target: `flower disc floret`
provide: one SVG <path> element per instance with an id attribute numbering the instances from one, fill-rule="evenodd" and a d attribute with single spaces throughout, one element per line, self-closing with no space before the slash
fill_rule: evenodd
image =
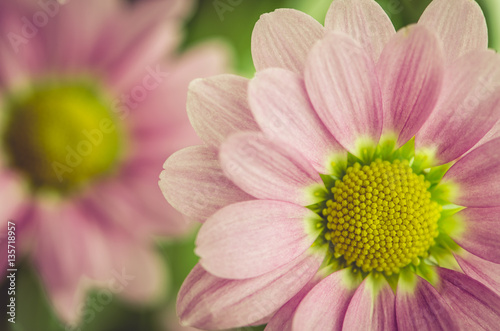
<path id="1" fill-rule="evenodd" d="M 428 251 L 438 234 L 438 221 L 442 206 L 431 200 L 430 185 L 423 175 L 418 175 L 414 173 L 407 160 L 383 161 L 378 159 L 368 165 L 361 166 L 358 162 L 347 169 L 344 177 L 336 182 L 332 189 L 333 199 L 328 200 L 323 213 L 327 220 L 327 231 L 324 237 L 333 244 L 336 255 L 342 255 L 348 264 L 354 264 L 365 272 L 374 270 L 388 274 L 397 273 L 400 269 L 413 262 L 418 263 L 418 257 L 426 257 Z"/>

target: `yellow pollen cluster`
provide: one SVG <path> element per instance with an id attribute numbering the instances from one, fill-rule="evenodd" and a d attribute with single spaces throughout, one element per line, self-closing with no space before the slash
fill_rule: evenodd
<path id="1" fill-rule="evenodd" d="M 437 222 L 440 216 L 441 206 L 432 200 L 428 190 L 430 183 L 426 181 L 423 175 L 418 176 L 414 173 L 406 160 L 389 162 L 378 159 L 368 165 L 362 166 L 357 163 L 348 168 L 344 177 L 336 182 L 332 190 L 334 198 L 328 201 L 323 213 L 328 222 L 325 238 L 333 243 L 336 256 L 343 255 L 348 264 L 354 264 L 366 272 L 374 270 L 387 274 L 398 273 L 400 269 L 411 263 L 418 263 L 418 257 L 425 257 L 429 248 L 434 244 L 434 238 L 438 235 Z"/>

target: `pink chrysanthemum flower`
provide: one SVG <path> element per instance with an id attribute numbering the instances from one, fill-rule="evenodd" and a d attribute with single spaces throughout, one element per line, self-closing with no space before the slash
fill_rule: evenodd
<path id="1" fill-rule="evenodd" d="M 199 140 L 189 124 L 185 109 L 187 86 L 192 79 L 221 73 L 226 67 L 226 53 L 214 45 L 201 46 L 179 58 L 173 54 L 180 38 L 182 19 L 187 13 L 189 0 L 146 1 L 130 6 L 119 0 L 73 0 L 63 5 L 54 0 L 22 1 L 0 0 L 0 70 L 1 120 L 0 194 L 2 205 L 0 212 L 2 241 L 1 263 L 3 272 L 7 269 L 7 243 L 12 233 L 7 236 L 7 221 L 15 223 L 17 258 L 16 264 L 20 262 L 21 254 L 27 254 L 34 263 L 59 314 L 64 320 L 74 322 L 81 312 L 83 295 L 87 286 L 104 285 L 109 294 L 119 294 L 130 300 L 148 300 L 158 295 L 165 282 L 163 267 L 155 253 L 151 235 L 175 235 L 184 233 L 188 225 L 173 208 L 169 208 L 157 186 L 157 169 L 163 164 L 165 156 Z"/>
<path id="2" fill-rule="evenodd" d="M 181 150 L 167 160 L 160 184 L 169 203 L 185 214 L 204 222 L 196 240 L 200 261 L 185 281 L 178 296 L 177 309 L 182 323 L 207 330 L 268 323 L 266 330 L 361 330 L 496 329 L 500 324 L 500 144 L 498 120 L 500 116 L 500 56 L 487 49 L 487 30 L 481 8 L 472 0 L 434 0 L 417 23 L 396 33 L 389 19 L 377 3 L 371 0 L 334 0 L 327 15 L 325 27 L 301 12 L 285 9 L 263 15 L 254 28 L 251 46 L 257 73 L 253 80 L 227 75 L 193 81 L 188 96 L 188 112 L 193 126 L 205 144 Z"/>

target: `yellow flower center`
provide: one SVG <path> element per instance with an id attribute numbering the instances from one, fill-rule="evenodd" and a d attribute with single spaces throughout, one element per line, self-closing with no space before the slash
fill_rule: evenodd
<path id="1" fill-rule="evenodd" d="M 389 162 L 378 159 L 368 165 L 361 166 L 359 162 L 348 168 L 342 180 L 337 180 L 332 190 L 334 198 L 327 201 L 327 207 L 322 211 L 328 222 L 325 238 L 333 244 L 336 256 L 343 256 L 347 264 L 354 264 L 366 272 L 374 270 L 390 275 L 399 272 L 400 268 L 412 263 L 418 264 L 420 257 L 425 257 L 429 249 L 434 243 L 434 239 L 438 235 L 437 222 L 440 216 L 441 206 L 432 199 L 429 191 L 430 183 L 426 181 L 423 175 L 418 176 L 414 173 L 406 160 Z"/>
<path id="2" fill-rule="evenodd" d="M 36 86 L 29 93 L 7 100 L 7 120 L 4 132 L 1 137 L 11 166 L 24 174 L 35 189 L 46 188 L 64 192 L 80 187 L 90 180 L 113 170 L 119 158 L 123 140 L 109 102 L 101 95 L 97 89 L 89 84 L 75 83 L 60 84 L 50 83 L 44 85 Z"/>

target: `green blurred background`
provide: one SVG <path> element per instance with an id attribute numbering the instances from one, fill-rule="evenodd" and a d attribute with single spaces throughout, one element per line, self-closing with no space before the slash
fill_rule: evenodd
<path id="1" fill-rule="evenodd" d="M 314 1 L 294 0 L 200 0 L 185 26 L 186 37 L 181 51 L 208 39 L 224 40 L 232 50 L 234 57 L 234 72 L 249 77 L 253 76 L 254 71 L 250 50 L 250 40 L 253 26 L 261 14 L 285 7 L 298 9 L 310 14 L 323 23 L 325 14 L 332 0 L 318 0 Z M 176 294 L 183 280 L 198 260 L 193 252 L 195 233 L 182 240 L 169 240 L 159 239 L 157 243 L 158 251 L 162 254 L 171 273 L 170 296 L 165 298 L 157 307 L 134 307 L 121 302 L 116 298 L 100 312 L 96 312 L 95 317 L 91 323 L 82 326 L 83 331 L 144 331 L 177 330 L 174 326 L 176 321 L 174 310 Z M 23 263 L 19 268 L 17 286 L 17 313 L 16 324 L 7 323 L 7 318 L 2 318 L 0 322 L 0 330 L 29 331 L 53 331 L 65 330 L 49 307 L 39 282 L 29 265 Z M 430 0 L 378 0 L 397 28 L 416 22 Z M 490 48 L 500 50 L 500 0 L 478 0 L 484 11 L 488 21 L 490 36 Z M 3 298 L 2 303 L 7 301 L 7 285 L 3 284 L 0 293 Z M 240 330 L 263 330 L 259 328 L 243 328 Z M 90 293 L 91 298 L 96 293 Z"/>

